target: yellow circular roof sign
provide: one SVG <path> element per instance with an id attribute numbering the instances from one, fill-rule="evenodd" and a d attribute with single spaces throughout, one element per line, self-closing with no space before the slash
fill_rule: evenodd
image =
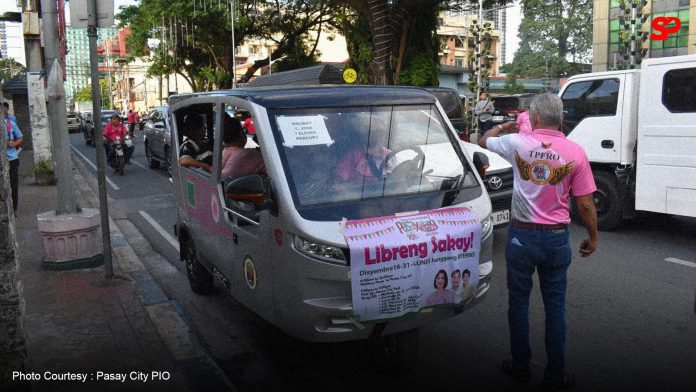
<path id="1" fill-rule="evenodd" d="M 345 82 L 349 83 L 353 83 L 356 81 L 357 77 L 357 73 L 354 69 L 350 68 L 348 68 L 343 71 L 343 78 Z"/>

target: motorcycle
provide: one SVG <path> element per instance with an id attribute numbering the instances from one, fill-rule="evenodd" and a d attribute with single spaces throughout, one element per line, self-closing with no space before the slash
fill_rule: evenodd
<path id="1" fill-rule="evenodd" d="M 132 140 L 129 134 L 125 134 L 125 140 L 122 140 L 120 136 L 117 136 L 114 141 L 113 144 L 114 153 L 112 163 L 111 161 L 112 166 L 120 175 L 124 175 L 125 159 L 125 149 L 132 147 Z"/>

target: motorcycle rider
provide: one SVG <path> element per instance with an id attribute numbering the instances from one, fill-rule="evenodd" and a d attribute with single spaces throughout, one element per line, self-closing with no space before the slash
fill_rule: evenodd
<path id="1" fill-rule="evenodd" d="M 115 154 L 113 144 L 117 137 L 120 137 L 124 145 L 124 161 L 126 164 L 130 164 L 130 159 L 134 150 L 134 146 L 127 146 L 125 143 L 125 138 L 128 133 L 127 128 L 121 122 L 120 116 L 117 114 L 113 114 L 110 118 L 110 122 L 104 127 L 103 134 L 104 146 L 108 162 L 113 166 L 114 154 Z"/>

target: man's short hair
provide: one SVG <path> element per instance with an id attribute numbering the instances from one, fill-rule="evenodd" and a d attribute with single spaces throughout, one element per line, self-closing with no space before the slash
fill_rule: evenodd
<path id="1" fill-rule="evenodd" d="M 194 113 L 190 113 L 185 116 L 183 123 L 184 127 L 188 129 L 200 127 L 204 125 L 202 117 L 199 115 Z"/>
<path id="2" fill-rule="evenodd" d="M 540 117 L 539 121 L 541 125 L 560 127 L 563 116 L 563 102 L 556 94 L 550 93 L 544 93 L 535 96 L 531 101 L 529 110 L 530 112 L 530 118 L 537 115 Z"/>
<path id="3" fill-rule="evenodd" d="M 460 274 L 461 276 L 461 273 L 459 269 L 454 269 L 456 270 L 452 271 L 451 275 L 452 277 L 456 274 Z"/>
<path id="4" fill-rule="evenodd" d="M 466 269 L 462 272 L 462 276 L 465 275 L 465 274 L 470 276 L 470 271 L 467 269 Z"/>
<path id="5" fill-rule="evenodd" d="M 9 109 L 9 103 L 7 102 L 3 102 L 3 106 L 8 109 Z"/>
<path id="6" fill-rule="evenodd" d="M 236 118 L 225 115 L 223 123 L 223 132 L 222 139 L 224 144 L 231 144 L 246 138 L 245 134 L 240 121 Z"/>

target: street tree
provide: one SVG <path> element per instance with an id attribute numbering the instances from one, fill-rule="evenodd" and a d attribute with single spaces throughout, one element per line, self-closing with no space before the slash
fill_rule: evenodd
<path id="1" fill-rule="evenodd" d="M 593 0 L 522 0 L 523 17 L 519 29 L 520 46 L 515 54 L 513 62 L 515 75 L 529 77 L 560 77 L 581 72 L 574 64 L 590 62 L 591 57 Z"/>
<path id="2" fill-rule="evenodd" d="M 77 102 L 92 102 L 92 90 L 91 85 L 87 85 L 76 91 L 73 99 Z M 106 108 L 110 107 L 110 101 L 109 94 L 104 93 L 109 91 L 107 79 L 100 79 L 100 90 L 102 93 L 102 108 Z"/>
<path id="3" fill-rule="evenodd" d="M 8 81 L 12 77 L 18 74 L 25 72 L 26 69 L 23 65 L 12 58 L 0 58 L 0 80 Z"/>
<path id="4" fill-rule="evenodd" d="M 153 62 L 148 74 L 160 76 L 175 73 L 185 78 L 195 91 L 231 87 L 234 73 L 232 33 L 234 29 L 234 46 L 237 47 L 253 39 L 259 39 L 270 43 L 271 57 L 278 60 L 277 68 L 282 69 L 288 66 L 305 66 L 315 64 L 318 58 L 317 43 L 321 34 L 333 28 L 332 21 L 338 13 L 335 0 L 238 0 L 142 0 L 139 4 L 121 8 L 121 12 L 118 17 L 120 26 L 130 26 L 131 34 L 128 38 L 129 49 L 134 56 L 148 59 Z M 259 68 L 269 65 L 270 57 L 254 62 L 236 82 L 246 82 Z"/>
<path id="5" fill-rule="evenodd" d="M 343 22 L 351 56 L 351 65 L 358 68 L 359 80 L 378 85 L 403 84 L 412 84 L 419 85 L 424 82 L 431 84 L 436 83 L 437 54 L 439 50 L 439 43 L 437 39 L 437 16 L 440 11 L 447 9 L 454 9 L 466 11 L 478 11 L 479 0 L 462 0 L 457 2 L 438 0 L 341 0 L 355 9 L 358 16 Z M 483 0 L 485 9 L 514 2 L 512 0 Z"/>

